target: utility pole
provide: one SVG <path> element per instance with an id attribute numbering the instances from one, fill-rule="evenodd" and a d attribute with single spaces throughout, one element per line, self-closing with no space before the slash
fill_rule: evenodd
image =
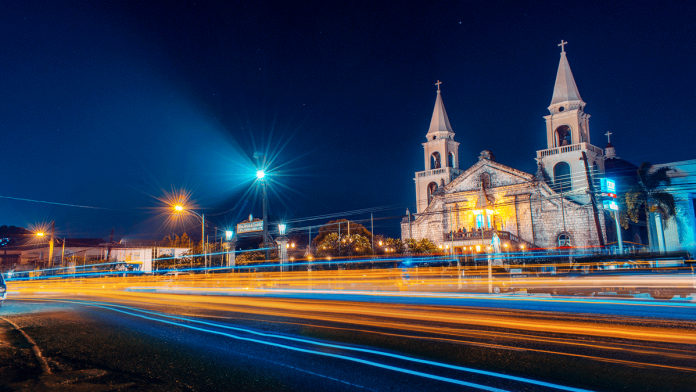
<path id="1" fill-rule="evenodd" d="M 63 238 L 62 248 L 61 261 L 61 267 L 63 267 L 64 266 L 63 261 L 64 263 L 65 247 L 65 238 Z"/>
<path id="2" fill-rule="evenodd" d="M 620 221 L 619 222 L 620 217 L 619 212 L 618 210 L 614 210 L 615 222 L 616 222 L 617 238 L 619 249 L 620 254 L 623 254 L 623 244 L 621 228 Z"/>
<path id="3" fill-rule="evenodd" d="M 585 151 L 582 151 L 582 159 L 584 163 L 589 192 L 593 210 L 594 219 L 599 241 L 601 248 L 605 248 L 605 244 L 601 227 L 599 219 L 599 214 L 595 197 L 594 187 L 592 183 L 589 168 Z"/>
<path id="4" fill-rule="evenodd" d="M 563 186 L 563 182 L 562 180 L 558 182 L 560 182 L 561 192 L 561 204 L 563 223 L 563 229 L 564 233 L 567 232 L 566 225 L 565 214 L 564 203 Z"/>
<path id="5" fill-rule="evenodd" d="M 374 228 L 373 215 L 371 212 L 371 227 L 372 247 L 372 251 L 373 255 L 375 253 L 374 246 Z"/>
<path id="6" fill-rule="evenodd" d="M 201 243 L 201 247 L 204 254 L 204 266 L 207 266 L 207 253 L 205 247 L 205 221 L 204 214 L 201 214 L 202 235 Z"/>
<path id="7" fill-rule="evenodd" d="M 49 262 L 51 267 L 53 267 L 53 260 L 54 246 L 55 226 L 55 221 L 51 221 L 51 233 L 49 245 Z"/>
<path id="8" fill-rule="evenodd" d="M 113 240 L 114 228 L 112 228 L 110 236 L 109 243 L 107 247 L 107 253 L 106 258 L 107 262 L 110 260 L 111 246 L 113 244 Z"/>

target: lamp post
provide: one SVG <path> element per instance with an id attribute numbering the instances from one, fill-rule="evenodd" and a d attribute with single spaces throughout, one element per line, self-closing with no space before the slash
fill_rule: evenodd
<path id="1" fill-rule="evenodd" d="M 55 221 L 51 221 L 51 227 L 49 243 L 49 251 L 48 262 L 46 263 L 46 267 L 50 266 L 53 267 L 54 242 L 55 234 Z M 47 233 L 43 231 L 35 232 L 36 237 L 43 238 Z M 64 243 L 63 245 L 63 253 L 64 251 Z M 61 265 L 62 263 L 62 257 L 61 259 Z"/>
<path id="2" fill-rule="evenodd" d="M 236 239 L 234 236 L 234 231 L 228 229 L 225 233 L 225 238 L 226 242 L 225 245 L 227 249 L 227 267 L 234 267 L 235 265 L 236 257 L 235 252 L 236 254 Z"/>
<path id="3" fill-rule="evenodd" d="M 265 249 L 265 258 L 267 262 L 270 258 L 270 255 L 268 247 L 270 243 L 268 236 L 267 209 L 267 185 L 265 169 L 266 163 L 266 159 L 265 155 L 259 154 L 257 151 L 253 156 L 257 161 L 257 170 L 256 175 L 257 179 L 261 182 L 262 188 L 263 228 L 263 245 Z"/>
<path id="4" fill-rule="evenodd" d="M 285 234 L 286 234 L 287 225 L 282 223 L 278 225 L 279 238 L 275 238 L 279 248 L 278 252 L 280 267 L 280 271 L 284 273 L 285 267 L 284 265 L 288 262 L 288 239 Z"/>
<path id="5" fill-rule="evenodd" d="M 204 214 L 199 214 L 195 211 L 186 209 L 184 205 L 178 204 L 173 206 L 175 213 L 190 213 L 194 215 L 199 218 L 200 218 L 201 222 L 202 237 L 201 242 L 202 250 L 204 254 L 204 266 L 207 268 L 208 263 L 207 254 L 207 250 L 205 238 L 205 221 Z M 207 269 L 206 271 L 207 274 Z"/>

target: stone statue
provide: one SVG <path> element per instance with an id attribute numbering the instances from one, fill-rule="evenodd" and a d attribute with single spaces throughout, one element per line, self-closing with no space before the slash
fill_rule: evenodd
<path id="1" fill-rule="evenodd" d="M 491 241 L 491 246 L 495 254 L 496 253 L 500 253 L 501 251 L 500 247 L 501 243 L 501 241 L 496 232 L 494 232 Z"/>

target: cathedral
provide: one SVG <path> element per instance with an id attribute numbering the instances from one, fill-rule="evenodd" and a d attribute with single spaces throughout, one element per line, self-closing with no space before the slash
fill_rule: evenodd
<path id="1" fill-rule="evenodd" d="M 439 80 L 434 110 L 424 144 L 424 170 L 415 173 L 417 213 L 407 217 L 401 222 L 402 239 L 429 239 L 444 250 L 461 253 L 487 249 L 494 235 L 501 239 L 503 249 L 516 251 L 536 248 L 587 247 L 604 246 L 606 239 L 605 216 L 601 202 L 596 202 L 591 196 L 604 172 L 605 150 L 590 143 L 589 115 L 584 110 L 586 104 L 581 98 L 568 62 L 562 40 L 560 59 L 548 115 L 544 117 L 546 121 L 547 147 L 536 152 L 537 173 L 530 174 L 497 162 L 492 152 L 484 150 L 474 165 L 468 168 L 459 167 L 458 143 L 444 107 Z"/>

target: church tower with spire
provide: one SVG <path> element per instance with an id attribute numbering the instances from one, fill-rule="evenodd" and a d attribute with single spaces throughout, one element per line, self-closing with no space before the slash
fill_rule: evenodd
<path id="1" fill-rule="evenodd" d="M 562 49 L 551 102 L 548 108 L 550 114 L 543 117 L 546 121 L 547 149 L 537 151 L 536 159 L 539 166 L 546 171 L 554 189 L 558 192 L 569 192 L 568 196 L 579 201 L 588 201 L 588 197 L 585 192 L 588 183 L 582 153 L 586 153 L 590 174 L 600 174 L 604 172 L 604 164 L 603 149 L 591 144 L 590 139 L 589 120 L 590 116 L 584 110 L 586 104 L 581 98 L 568 62 L 564 46 L 568 42 L 562 41 L 559 45 Z"/>
<path id="2" fill-rule="evenodd" d="M 425 170 L 415 173 L 415 177 L 417 205 L 417 212 L 420 213 L 428 207 L 433 195 L 437 190 L 450 182 L 459 174 L 458 149 L 459 143 L 453 140 L 455 134 L 452 129 L 442 99 L 440 87 L 441 81 L 436 82 L 438 88 L 434 110 L 426 137 L 427 141 L 423 143 Z"/>

